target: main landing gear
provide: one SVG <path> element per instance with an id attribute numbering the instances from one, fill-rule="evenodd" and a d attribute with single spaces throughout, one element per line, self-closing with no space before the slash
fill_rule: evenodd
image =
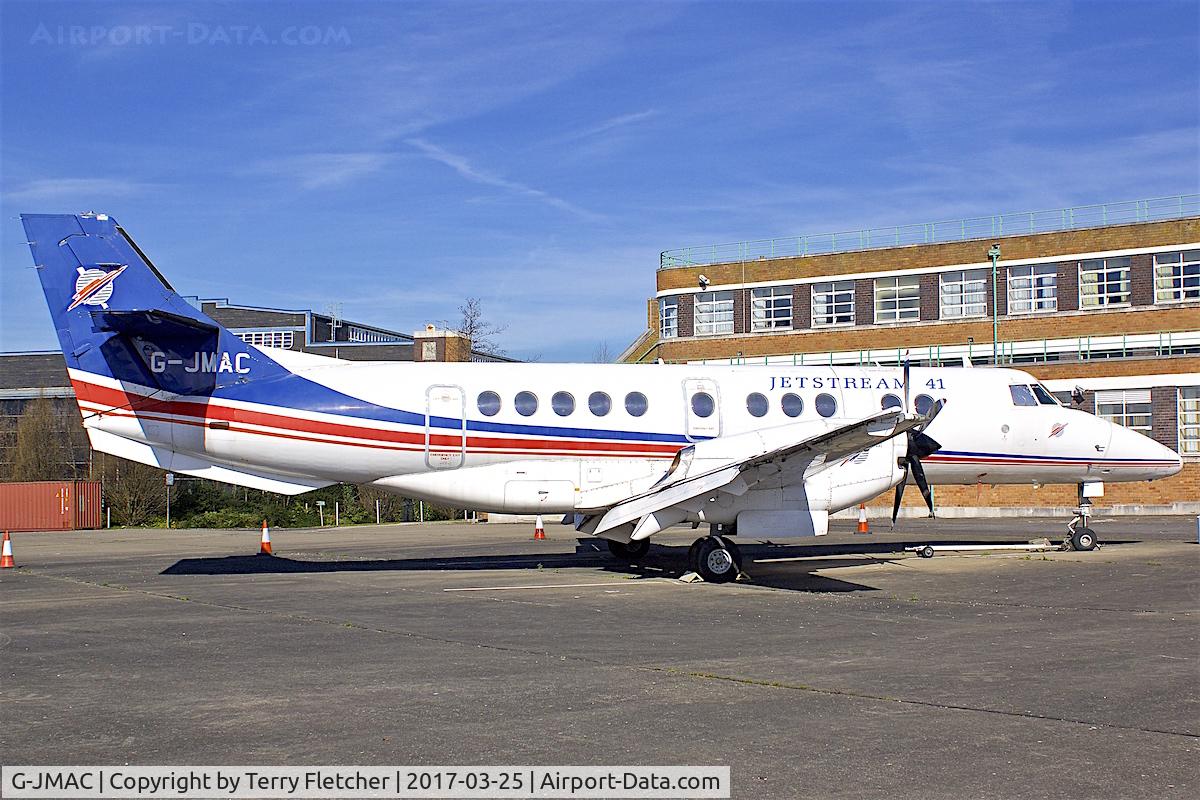
<path id="1" fill-rule="evenodd" d="M 1092 502 L 1084 493 L 1084 486 L 1080 483 L 1079 490 L 1079 504 L 1074 516 L 1068 525 L 1069 541 L 1072 549 L 1078 551 L 1091 551 L 1099 544 L 1095 532 L 1088 526 L 1092 512 Z"/>
<path id="2" fill-rule="evenodd" d="M 689 568 L 707 582 L 718 583 L 730 582 L 736 579 L 741 570 L 742 558 L 737 545 L 728 537 L 713 534 L 696 540 L 689 549 Z"/>

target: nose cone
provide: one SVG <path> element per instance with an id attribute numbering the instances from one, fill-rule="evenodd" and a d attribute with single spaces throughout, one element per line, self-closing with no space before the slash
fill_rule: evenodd
<path id="1" fill-rule="evenodd" d="M 1105 455 L 1112 467 L 1111 480 L 1150 480 L 1175 475 L 1182 470 L 1182 457 L 1169 448 L 1138 432 L 1113 423 L 1110 442 Z"/>

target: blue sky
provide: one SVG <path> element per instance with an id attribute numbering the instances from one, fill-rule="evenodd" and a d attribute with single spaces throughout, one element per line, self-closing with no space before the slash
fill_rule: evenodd
<path id="1" fill-rule="evenodd" d="M 500 342 L 513 356 L 589 361 L 602 341 L 617 353 L 643 330 L 660 250 L 674 247 L 1200 192 L 1200 14 L 1197 3 L 615 3 L 9 3 L 1 4 L 0 350 L 52 348 L 55 340 L 16 215 L 21 212 L 106 211 L 119 219 L 181 292 L 291 309 L 341 302 L 345 317 L 404 330 L 455 316 L 464 297 L 479 296 L 489 319 L 510 326 Z"/>

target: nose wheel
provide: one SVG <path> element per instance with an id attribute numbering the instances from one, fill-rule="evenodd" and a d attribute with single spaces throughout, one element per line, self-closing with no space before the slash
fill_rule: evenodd
<path id="1" fill-rule="evenodd" d="M 1089 526 L 1089 522 L 1092 515 L 1092 502 L 1084 494 L 1084 489 L 1082 483 L 1079 488 L 1079 505 L 1072 520 L 1068 523 L 1069 541 L 1072 549 L 1078 551 L 1090 551 L 1096 548 L 1099 543 L 1095 533 Z"/>
<path id="2" fill-rule="evenodd" d="M 689 568 L 707 582 L 720 583 L 733 581 L 741 571 L 741 555 L 737 545 L 725 537 L 712 535 L 695 540 L 689 551 Z"/>

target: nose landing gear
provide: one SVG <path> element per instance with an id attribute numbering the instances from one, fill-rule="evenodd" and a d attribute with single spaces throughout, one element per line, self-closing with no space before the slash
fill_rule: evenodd
<path id="1" fill-rule="evenodd" d="M 742 561 L 740 551 L 735 543 L 727 537 L 716 535 L 710 535 L 696 540 L 689 549 L 689 568 L 707 582 L 722 583 L 735 580 L 740 573 Z"/>
<path id="2" fill-rule="evenodd" d="M 1092 515 L 1092 502 L 1085 494 L 1084 484 L 1079 484 L 1079 504 L 1072 519 L 1068 524 L 1069 540 L 1072 549 L 1078 551 L 1091 551 L 1099 544 L 1094 531 L 1089 526 L 1089 522 Z"/>

